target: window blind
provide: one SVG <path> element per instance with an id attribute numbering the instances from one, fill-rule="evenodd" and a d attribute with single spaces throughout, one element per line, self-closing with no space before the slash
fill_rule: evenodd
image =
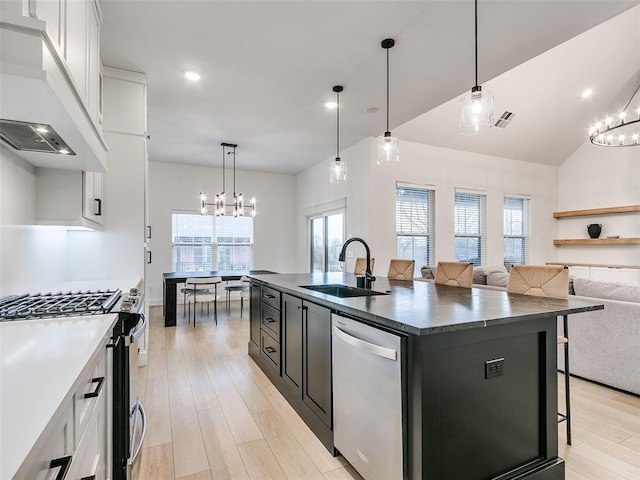
<path id="1" fill-rule="evenodd" d="M 503 219 L 504 245 L 504 265 L 508 267 L 515 264 L 524 264 L 528 263 L 529 216 L 529 199 L 524 197 L 514 196 L 504 196 Z"/>
<path id="2" fill-rule="evenodd" d="M 396 222 L 397 258 L 412 259 L 416 261 L 416 266 L 433 265 L 435 258 L 435 190 L 425 187 L 409 186 L 398 183 L 396 187 Z"/>
<path id="3" fill-rule="evenodd" d="M 455 253 L 456 261 L 469 262 L 475 265 L 480 265 L 484 263 L 485 257 L 485 247 L 486 243 L 485 234 L 486 212 L 486 195 L 483 193 L 474 193 L 460 189 L 456 189 L 455 194 L 454 228 L 455 236 Z"/>

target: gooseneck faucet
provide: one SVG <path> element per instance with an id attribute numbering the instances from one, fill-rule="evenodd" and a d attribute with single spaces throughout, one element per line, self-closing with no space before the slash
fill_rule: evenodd
<path id="1" fill-rule="evenodd" d="M 368 245 L 362 238 L 356 237 L 352 237 L 347 240 L 343 245 L 338 258 L 339 262 L 345 262 L 345 257 L 346 249 L 349 244 L 356 241 L 362 244 L 366 251 L 366 266 L 364 280 L 364 288 L 371 289 L 371 283 L 376 280 L 372 274 L 370 265 L 371 257 L 370 253 L 370 249 Z"/>

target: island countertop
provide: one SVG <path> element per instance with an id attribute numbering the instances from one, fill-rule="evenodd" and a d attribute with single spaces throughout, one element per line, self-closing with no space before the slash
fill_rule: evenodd
<path id="1" fill-rule="evenodd" d="M 271 286 L 281 291 L 387 328 L 414 335 L 424 335 L 517 322 L 537 318 L 577 313 L 605 308 L 602 303 L 590 302 L 571 298 L 563 299 L 530 296 L 480 288 L 462 288 L 435 284 L 431 282 L 390 280 L 379 276 L 372 286 L 372 290 L 389 294 L 363 297 L 340 298 L 306 289 L 301 286 L 332 284 L 356 286 L 356 276 L 348 273 L 337 272 L 333 273 L 251 275 L 253 281 Z"/>

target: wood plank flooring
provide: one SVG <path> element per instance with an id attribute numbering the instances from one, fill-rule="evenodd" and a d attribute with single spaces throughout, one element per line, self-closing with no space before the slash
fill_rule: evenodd
<path id="1" fill-rule="evenodd" d="M 243 319 L 239 317 L 239 302 L 233 302 L 230 315 L 225 313 L 224 305 L 218 310 L 218 326 L 205 314 L 197 319 L 195 328 L 179 316 L 177 327 L 164 328 L 161 306 L 150 308 L 150 340 L 148 365 L 139 369 L 139 388 L 148 416 L 147 434 L 135 474 L 138 480 L 209 480 L 228 479 L 339 480 L 362 479 L 342 457 L 332 457 L 247 354 L 249 328 L 247 310 Z M 566 480 L 635 480 L 640 478 L 640 398 L 625 394 L 581 380 L 571 378 L 573 446 L 566 446 L 564 423 L 559 424 L 560 457 L 566 459 Z M 559 393 L 562 401 L 564 381 L 559 375 Z"/>

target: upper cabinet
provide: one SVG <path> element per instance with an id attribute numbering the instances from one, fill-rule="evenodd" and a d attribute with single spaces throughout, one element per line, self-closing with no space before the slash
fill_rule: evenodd
<path id="1" fill-rule="evenodd" d="M 101 99 L 102 94 L 100 52 L 101 7 L 98 0 L 30 0 L 26 2 L 1 2 L 0 11 L 2 22 L 0 26 L 0 97 L 0 115 L 3 119 L 50 125 L 71 148 L 75 155 L 15 150 L 15 153 L 36 166 L 41 167 L 103 172 L 107 170 L 107 146 L 102 134 L 101 119 L 102 110 Z M 22 4 L 27 4 L 29 11 L 25 14 L 22 10 Z"/>

